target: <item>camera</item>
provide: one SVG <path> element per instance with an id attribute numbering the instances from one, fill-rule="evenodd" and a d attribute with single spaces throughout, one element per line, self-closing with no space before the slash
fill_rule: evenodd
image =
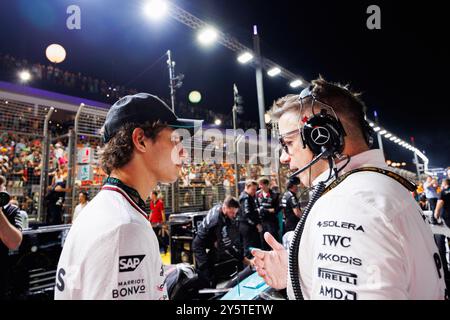
<path id="1" fill-rule="evenodd" d="M 6 192 L 0 192 L 0 207 L 2 208 L 7 205 L 10 201 L 10 195 Z"/>

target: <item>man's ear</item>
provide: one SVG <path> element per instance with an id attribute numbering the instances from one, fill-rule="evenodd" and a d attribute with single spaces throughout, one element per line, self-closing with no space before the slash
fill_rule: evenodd
<path id="1" fill-rule="evenodd" d="M 133 131 L 132 135 L 132 139 L 134 146 L 138 151 L 142 152 L 146 152 L 147 150 L 146 151 L 145 135 L 143 129 L 139 128 L 135 128 Z"/>

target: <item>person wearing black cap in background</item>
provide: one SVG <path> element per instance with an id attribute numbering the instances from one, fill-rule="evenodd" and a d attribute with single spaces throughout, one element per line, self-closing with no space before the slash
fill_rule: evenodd
<path id="1" fill-rule="evenodd" d="M 159 252 L 158 242 L 148 220 L 145 203 L 143 199 L 147 199 L 158 182 L 165 183 L 175 182 L 186 153 L 181 143 L 182 138 L 176 128 L 185 128 L 191 126 L 179 120 L 170 108 L 159 98 L 151 94 L 141 93 L 120 99 L 109 110 L 102 130 L 104 144 L 100 157 L 102 168 L 109 175 L 102 189 L 86 207 L 69 232 L 58 264 L 55 293 L 55 299 L 161 299 L 167 299 L 164 270 Z"/>
<path id="2" fill-rule="evenodd" d="M 280 206 L 282 207 L 284 215 L 285 223 L 285 227 L 284 232 L 286 233 L 290 231 L 294 231 L 300 219 L 302 213 L 299 207 L 299 203 L 297 197 L 298 188 L 298 184 L 300 184 L 300 181 L 298 177 L 294 177 L 289 179 L 286 186 L 286 191 L 283 195 Z"/>

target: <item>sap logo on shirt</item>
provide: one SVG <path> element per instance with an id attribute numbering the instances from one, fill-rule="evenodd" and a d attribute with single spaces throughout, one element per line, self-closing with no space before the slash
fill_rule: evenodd
<path id="1" fill-rule="evenodd" d="M 323 279 L 341 282 L 350 284 L 355 285 L 357 285 L 357 280 L 358 276 L 355 274 L 341 271 L 324 268 L 318 268 L 318 277 Z"/>
<path id="2" fill-rule="evenodd" d="M 326 227 L 335 228 L 339 228 L 352 230 L 357 231 L 365 232 L 365 231 L 362 225 L 358 226 L 355 224 L 347 222 L 331 221 L 319 221 L 316 225 L 320 228 L 328 228 Z"/>
<path id="3" fill-rule="evenodd" d="M 330 288 L 326 286 L 321 285 L 320 293 L 318 294 L 331 299 L 342 300 L 357 300 L 357 293 L 352 291 L 346 290 L 342 290 L 335 288 Z"/>
<path id="4" fill-rule="evenodd" d="M 127 256 L 119 257 L 119 272 L 131 272 L 137 269 L 137 268 L 145 257 L 145 255 L 137 255 L 135 256 Z"/>
<path id="5" fill-rule="evenodd" d="M 351 246 L 351 239 L 350 237 L 346 237 L 335 235 L 323 234 L 323 246 L 333 246 L 335 247 L 339 245 L 342 247 L 347 248 Z"/>

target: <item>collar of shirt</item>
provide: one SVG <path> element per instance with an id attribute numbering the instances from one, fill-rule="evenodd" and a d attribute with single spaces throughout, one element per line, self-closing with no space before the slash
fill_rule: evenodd
<path id="1" fill-rule="evenodd" d="M 352 170 L 366 166 L 372 166 L 386 169 L 387 167 L 384 156 L 382 151 L 378 149 L 370 150 L 351 157 L 350 161 L 346 167 L 341 171 L 341 174 L 344 174 Z M 322 173 L 313 181 L 313 185 L 317 184 L 321 181 L 325 181 L 328 177 L 330 173 L 330 169 L 328 169 Z M 342 167 L 347 161 L 343 161 L 337 164 L 338 169 Z"/>

